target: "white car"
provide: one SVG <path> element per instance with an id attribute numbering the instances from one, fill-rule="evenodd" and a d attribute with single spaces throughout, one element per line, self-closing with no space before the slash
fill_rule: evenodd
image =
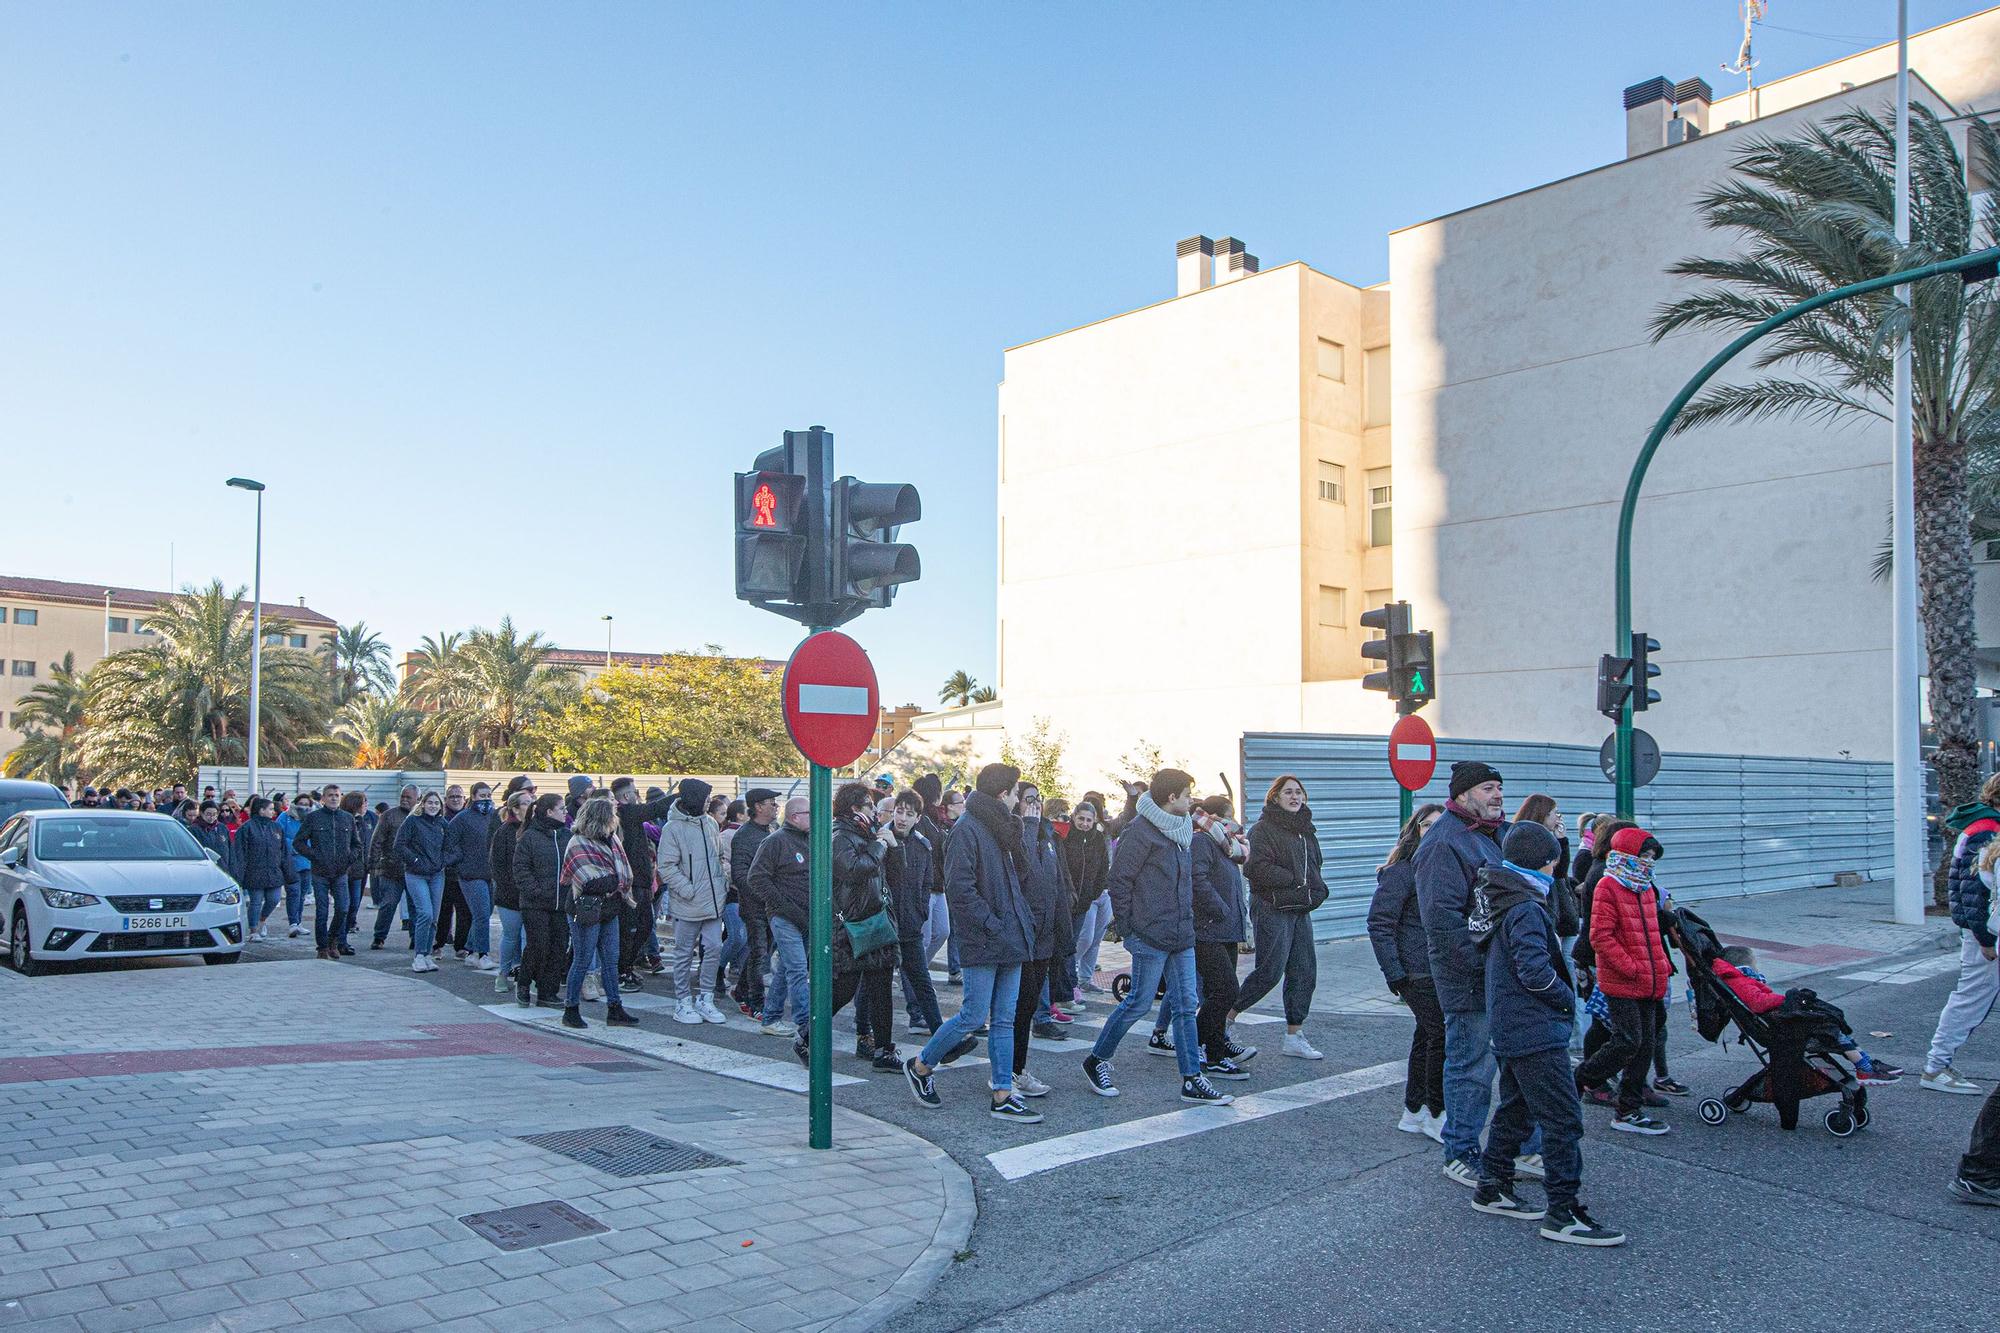
<path id="1" fill-rule="evenodd" d="M 243 894 L 213 856 L 174 818 L 157 813 L 81 808 L 25 811 L 0 824 L 0 910 L 8 924 L 9 962 L 18 973 L 34 975 L 50 962 L 101 958 L 198 954 L 208 963 L 237 963 L 243 948 Z"/>

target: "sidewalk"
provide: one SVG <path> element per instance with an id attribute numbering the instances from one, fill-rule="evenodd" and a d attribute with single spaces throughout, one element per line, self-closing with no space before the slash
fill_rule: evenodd
<path id="1" fill-rule="evenodd" d="M 918 1298 L 963 1244 L 974 1220 L 970 1181 L 942 1151 L 891 1125 L 836 1107 L 834 1152 L 806 1149 L 804 1100 L 754 1082 L 652 1063 L 491 1018 L 423 981 L 303 960 L 223 967 L 170 966 L 0 981 L 9 1020 L 0 1043 L 0 1329 L 652 1329 L 777 1330 L 873 1327 Z M 474 1215 L 554 1203 L 569 1211 L 505 1219 L 491 1240 L 468 1224 Z M 594 1146 L 528 1138 L 579 1130 L 625 1131 Z M 579 1239 L 542 1239 L 567 1218 Z"/>

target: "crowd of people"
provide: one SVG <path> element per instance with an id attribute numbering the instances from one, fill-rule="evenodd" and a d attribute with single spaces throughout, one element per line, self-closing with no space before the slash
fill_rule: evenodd
<path id="1" fill-rule="evenodd" d="M 1317 978 L 1311 915 L 1328 897 L 1323 855 L 1302 780 L 1279 776 L 1247 830 L 1225 794 L 1196 801 L 1192 777 L 1171 767 L 1125 788 L 1119 810 L 1095 790 L 1070 803 L 1044 794 L 1010 765 L 990 764 L 963 790 L 928 774 L 900 792 L 889 778 L 843 784 L 832 799 L 833 1011 L 853 1006 L 857 1057 L 882 1074 L 900 1074 L 921 1106 L 942 1107 L 936 1072 L 986 1043 L 990 1116 L 1031 1125 L 1052 1086 L 1036 1069 L 1034 1038 L 1061 1043 L 1080 1009 L 1104 1000 L 1098 950 L 1113 935 L 1131 956 L 1130 983 L 1081 1061 L 1082 1085 L 1103 1098 L 1121 1095 L 1111 1061 L 1133 1026 L 1157 1010 L 1146 1051 L 1176 1060 L 1182 1102 L 1226 1107 L 1259 1051 L 1236 1040 L 1236 1016 L 1278 990 L 1286 1026 L 1281 1055 L 1321 1060 L 1303 1031 Z M 732 1006 L 809 1063 L 812 842 L 808 801 L 755 787 L 735 801 L 690 778 L 669 792 L 575 776 L 559 794 L 516 776 L 495 801 L 488 785 L 402 790 L 394 806 L 339 787 L 239 801 L 232 790 L 83 791 L 77 804 L 171 811 L 246 889 L 248 939 L 265 938 L 280 904 L 295 938 L 311 891 L 318 957 L 346 958 L 364 894 L 376 905 L 370 948 L 384 949 L 400 915 L 417 973 L 452 955 L 525 1005 L 560 1009 L 564 1025 L 584 1027 L 583 1005 L 604 1002 L 606 1024 L 636 1024 L 620 998 L 646 975 L 669 976 L 678 1024 L 724 1023 Z M 1624 1242 L 1580 1203 L 1584 1106 L 1610 1109 L 1610 1130 L 1657 1137 L 1671 1128 L 1657 1113 L 1690 1090 L 1669 1072 L 1665 1015 L 1678 940 L 1670 898 L 1656 882 L 1661 840 L 1629 819 L 1584 813 L 1573 853 L 1558 802 L 1537 792 L 1504 817 L 1502 774 L 1478 760 L 1453 764 L 1447 802 L 1418 807 L 1387 854 L 1368 913 L 1368 934 L 1386 986 L 1414 1017 L 1399 1129 L 1440 1143 L 1445 1177 L 1472 1190 L 1475 1210 L 1539 1222 L 1545 1238 L 1596 1247 Z M 1953 817 L 1952 914 L 1964 932 L 1962 976 L 1939 1022 L 1921 1084 L 1943 1092 L 1980 1091 L 1951 1071 L 1951 1057 L 2000 996 L 1993 917 L 2000 852 L 2000 775 Z M 2000 1203 L 2000 1092 L 1984 1108 L 1951 1193 L 1969 1202 Z M 1713 970 L 1754 1014 L 1782 1005 L 1746 948 L 1724 949 Z M 1861 1082 L 1894 1082 L 1902 1071 L 1846 1042 L 1845 1051 Z M 941 954 L 958 1005 L 947 1017 L 931 972 Z M 920 1050 L 905 1053 L 894 1038 L 897 992 Z M 1521 1198 L 1520 1179 L 1541 1180 L 1545 1205 Z"/>

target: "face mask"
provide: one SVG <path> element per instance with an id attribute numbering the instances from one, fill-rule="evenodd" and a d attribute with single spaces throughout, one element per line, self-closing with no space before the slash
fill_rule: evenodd
<path id="1" fill-rule="evenodd" d="M 482 815 L 490 812 L 493 808 L 493 804 L 491 800 L 486 798 L 482 798 L 472 803 L 472 808 Z"/>

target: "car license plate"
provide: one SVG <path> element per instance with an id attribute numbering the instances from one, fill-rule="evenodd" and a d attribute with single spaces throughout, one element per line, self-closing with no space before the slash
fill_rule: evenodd
<path id="1" fill-rule="evenodd" d="M 143 915 L 122 917 L 122 930 L 126 932 L 180 929 L 187 927 L 188 917 L 184 915 Z"/>

